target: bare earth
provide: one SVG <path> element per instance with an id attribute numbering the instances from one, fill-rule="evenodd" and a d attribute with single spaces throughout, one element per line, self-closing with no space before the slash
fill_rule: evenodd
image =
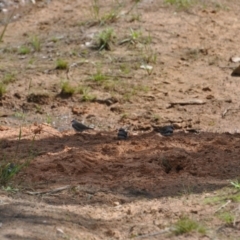
<path id="1" fill-rule="evenodd" d="M 0 239 L 141 239 L 240 239 L 239 201 L 234 198 L 235 190 L 227 188 L 230 181 L 238 178 L 240 171 L 240 93 L 240 78 L 231 76 L 232 71 L 240 64 L 229 61 L 231 57 L 239 57 L 240 21 L 240 4 L 239 0 L 200 1 L 184 10 L 176 10 L 176 6 L 170 6 L 156 0 L 142 0 L 137 5 L 132 1 L 99 1 L 99 15 L 93 8 L 94 1 L 80 1 L 54 0 L 47 2 L 41 1 L 18 9 L 18 19 L 11 21 L 0 45 L 0 78 L 7 86 L 6 91 L 0 99 L 0 164 L 12 163 L 16 164 L 29 163 L 17 175 L 0 189 Z M 205 226 L 206 232 L 202 234 L 196 231 L 176 236 L 172 230 L 175 223 L 183 217 L 188 217 Z M 110 28 L 114 30 L 115 36 L 109 50 L 98 51 L 86 45 L 94 43 L 100 31 Z M 219 208 L 229 200 L 228 209 L 235 217 L 234 224 L 227 224 L 218 217 Z M 94 127 L 94 130 L 76 134 L 71 127 L 72 118 Z M 175 128 L 173 136 L 165 137 L 154 131 L 154 127 L 164 126 L 172 123 Z M 63 96 L 61 92 L 62 84 L 67 81 L 76 90 L 72 96 Z M 128 140 L 117 140 L 117 130 L 121 127 L 127 127 L 129 134 Z M 68 69 L 56 69 L 56 62 L 60 59 L 68 62 Z M 212 204 L 211 199 L 223 195 L 223 201 Z M 1 33 L 7 16 L 1 13 Z M 39 51 L 33 46 L 34 38 L 40 41 Z M 20 49 L 27 46 L 31 51 L 24 54 Z M 152 66 L 153 70 L 146 70 L 146 66 Z M 103 76 L 100 80 L 95 79 L 99 74 Z"/>

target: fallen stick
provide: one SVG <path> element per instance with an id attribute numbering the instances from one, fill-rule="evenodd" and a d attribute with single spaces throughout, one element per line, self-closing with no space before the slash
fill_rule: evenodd
<path id="1" fill-rule="evenodd" d="M 230 202 L 231 204 L 231 200 L 228 200 L 228 201 L 217 209 L 214 213 L 215 214 L 216 213 L 227 206 Z"/>
<path id="2" fill-rule="evenodd" d="M 207 102 L 200 99 L 191 99 L 189 100 L 182 100 L 171 102 L 170 103 L 171 107 L 175 105 L 183 105 L 181 106 L 188 105 L 202 105 L 206 103 Z"/>
<path id="3" fill-rule="evenodd" d="M 47 194 L 51 194 L 63 191 L 64 190 L 68 189 L 72 186 L 68 185 L 63 187 L 62 187 L 51 190 L 39 192 L 35 192 L 27 191 L 26 193 L 30 195 L 36 195 Z"/>
<path id="4" fill-rule="evenodd" d="M 169 232 L 173 230 L 173 228 L 167 228 L 163 230 L 158 232 L 147 234 L 135 237 L 137 239 L 146 238 L 155 236 Z"/>

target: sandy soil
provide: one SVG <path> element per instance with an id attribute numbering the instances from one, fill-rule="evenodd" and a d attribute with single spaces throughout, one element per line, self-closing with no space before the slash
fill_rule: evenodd
<path id="1" fill-rule="evenodd" d="M 38 1 L 15 10 L 18 17 L 9 24 L 0 46 L 1 57 L 0 78 L 7 90 L 0 98 L 0 164 L 13 163 L 17 166 L 27 164 L 12 180 L 2 185 L 0 192 L 0 239 L 202 239 L 239 239 L 239 207 L 234 190 L 226 188 L 230 181 L 238 178 L 240 170 L 239 157 L 240 153 L 239 90 L 240 85 L 239 78 L 231 76 L 232 71 L 240 64 L 229 59 L 239 56 L 240 23 L 239 18 L 240 4 L 237 0 L 200 2 L 186 9 L 176 10 L 176 6 L 169 6 L 160 1 L 141 0 L 136 6 L 134 1 L 101 1 L 93 8 L 94 1 L 53 1 Z M 174 224 L 185 215 L 207 227 L 202 235 L 196 231 L 178 236 L 172 232 Z M 99 51 L 89 47 L 97 44 L 97 36 L 103 29 L 114 29 L 115 35 L 107 50 Z M 94 127 L 94 130 L 76 134 L 71 127 L 72 118 Z M 227 202 L 227 209 L 236 216 L 233 224 L 225 224 L 218 215 L 222 210 L 221 206 Z M 155 129 L 172 123 L 175 131 L 171 136 L 163 136 Z M 125 140 L 118 140 L 116 131 L 121 127 L 126 127 L 130 136 Z M 62 95 L 63 82 L 68 82 L 75 91 L 73 95 Z M 67 69 L 56 68 L 59 58 L 69 63 Z M 8 16 L 1 13 L 2 30 Z M 220 196 L 222 200 L 212 205 L 211 200 Z M 101 11 L 97 13 L 97 5 Z M 152 70 L 144 69 L 150 66 Z"/>

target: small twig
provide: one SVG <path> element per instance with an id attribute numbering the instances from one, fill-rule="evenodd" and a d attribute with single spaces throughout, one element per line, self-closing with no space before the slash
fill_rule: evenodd
<path id="1" fill-rule="evenodd" d="M 232 211 L 235 212 L 236 211 L 238 213 L 236 213 L 234 218 L 233 225 L 235 228 L 237 221 L 238 223 L 237 218 L 239 215 L 240 207 L 239 206 Z"/>
<path id="2" fill-rule="evenodd" d="M 206 101 L 199 99 L 191 99 L 189 100 L 182 100 L 170 102 L 170 103 L 172 106 L 177 105 L 184 105 L 182 106 L 187 105 L 202 105 L 206 103 Z"/>
<path id="3" fill-rule="evenodd" d="M 228 108 L 224 110 L 222 114 L 222 118 L 224 118 L 227 113 L 230 109 L 231 108 Z"/>
<path id="4" fill-rule="evenodd" d="M 11 14 L 7 20 L 1 33 L 0 38 L 0 42 L 2 42 L 3 37 L 11 20 L 14 15 L 15 11 L 14 9 Z"/>
<path id="5" fill-rule="evenodd" d="M 135 1 L 131 8 L 125 13 L 127 15 L 135 8 L 140 1 Z"/>
<path id="6" fill-rule="evenodd" d="M 224 110 L 222 114 L 222 118 L 224 118 L 229 111 L 235 111 L 233 110 L 238 111 L 240 110 L 240 109 L 239 109 L 228 108 Z"/>
<path id="7" fill-rule="evenodd" d="M 137 239 L 146 238 L 150 237 L 155 236 L 169 232 L 173 230 L 173 228 L 167 228 L 163 230 L 158 232 L 147 234 L 135 237 Z"/>
<path id="8" fill-rule="evenodd" d="M 216 213 L 227 206 L 227 205 L 233 201 L 229 200 L 228 201 L 217 209 L 214 213 L 215 214 Z"/>
<path id="9" fill-rule="evenodd" d="M 68 185 L 63 187 L 62 187 L 51 190 L 39 192 L 35 192 L 27 191 L 26 193 L 30 195 L 38 195 L 47 194 L 51 194 L 63 191 L 64 190 L 68 189 L 72 186 Z"/>

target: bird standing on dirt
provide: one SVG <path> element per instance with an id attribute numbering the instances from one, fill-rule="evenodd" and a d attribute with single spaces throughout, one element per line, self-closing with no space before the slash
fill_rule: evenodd
<path id="1" fill-rule="evenodd" d="M 124 129 L 122 128 L 121 127 L 118 131 L 118 139 L 122 140 L 127 139 L 128 132 Z"/>
<path id="2" fill-rule="evenodd" d="M 158 127 L 154 127 L 155 131 L 159 132 L 161 135 L 165 136 L 169 136 L 173 134 L 174 128 L 172 125 L 167 125 L 169 126 Z"/>
<path id="3" fill-rule="evenodd" d="M 72 123 L 72 127 L 73 127 L 75 131 L 80 132 L 84 132 L 82 131 L 93 129 L 93 128 L 86 126 L 83 124 L 75 120 L 72 120 L 71 123 Z"/>

